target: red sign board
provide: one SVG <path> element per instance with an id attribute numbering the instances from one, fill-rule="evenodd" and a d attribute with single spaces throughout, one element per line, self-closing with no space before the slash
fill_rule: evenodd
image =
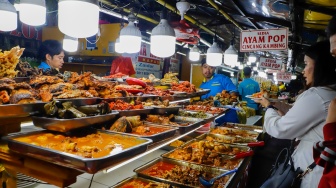
<path id="1" fill-rule="evenodd" d="M 259 51 L 276 50 L 286 50 L 288 47 L 288 29 L 286 28 L 280 28 L 278 29 L 256 30 L 245 30 L 241 32 L 240 41 L 240 51 L 243 52 Z"/>

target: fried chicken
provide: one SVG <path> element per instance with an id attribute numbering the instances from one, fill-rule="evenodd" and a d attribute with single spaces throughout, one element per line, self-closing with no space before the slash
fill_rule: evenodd
<path id="1" fill-rule="evenodd" d="M 5 104 L 9 102 L 10 100 L 10 98 L 7 91 L 3 90 L 5 91 L 0 91 L 0 105 L 3 104 Z"/>
<path id="2" fill-rule="evenodd" d="M 58 84 L 54 84 L 50 85 L 49 90 L 51 93 L 55 93 L 60 91 L 71 90 L 77 89 L 77 86 L 73 84 L 69 83 L 56 83 Z"/>
<path id="3" fill-rule="evenodd" d="M 85 98 L 91 98 L 94 96 L 91 93 L 85 90 L 71 90 L 67 91 L 56 97 L 55 98 L 59 99 L 76 98 L 84 97 Z"/>
<path id="4" fill-rule="evenodd" d="M 4 84 L 4 83 L 8 84 L 12 84 L 16 82 L 12 79 L 8 78 L 1 78 L 0 80 L 0 84 Z"/>
<path id="5" fill-rule="evenodd" d="M 33 96 L 33 94 L 28 90 L 24 89 L 20 89 L 18 90 L 14 90 L 10 96 L 10 103 L 13 104 L 22 104 L 35 102 L 36 100 Z"/>
<path id="6" fill-rule="evenodd" d="M 33 86 L 37 87 L 44 84 L 53 84 L 65 82 L 62 79 L 56 76 L 46 76 L 42 75 L 40 76 L 36 76 L 32 78 L 31 79 L 29 84 Z"/>
<path id="7" fill-rule="evenodd" d="M 30 85 L 29 84 L 25 82 L 20 82 L 22 83 L 16 83 L 12 84 L 15 90 L 22 89 L 29 89 L 27 90 L 32 89 Z"/>
<path id="8" fill-rule="evenodd" d="M 12 84 L 3 83 L 1 84 L 0 85 L 0 91 L 3 90 L 5 90 L 9 92 L 10 93 L 13 89 L 14 91 L 14 88 Z"/>

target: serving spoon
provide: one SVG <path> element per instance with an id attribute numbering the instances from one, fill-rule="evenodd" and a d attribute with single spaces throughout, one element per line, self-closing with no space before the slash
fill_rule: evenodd
<path id="1" fill-rule="evenodd" d="M 200 183 L 204 186 L 207 187 L 211 187 L 217 179 L 221 178 L 227 175 L 234 173 L 238 171 L 238 168 L 235 168 L 235 169 L 228 171 L 213 178 L 208 181 L 204 179 L 204 178 L 200 176 L 199 179 Z"/>

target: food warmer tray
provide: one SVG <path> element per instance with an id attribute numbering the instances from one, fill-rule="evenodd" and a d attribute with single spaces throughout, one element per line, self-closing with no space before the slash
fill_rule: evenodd
<path id="1" fill-rule="evenodd" d="M 36 103 L 24 104 L 8 104 L 0 105 L 0 119 L 5 118 L 24 117 L 26 117 L 43 111 L 44 109 L 45 102 L 34 102 Z"/>
<path id="2" fill-rule="evenodd" d="M 247 152 L 251 150 L 251 148 L 246 146 L 232 144 L 228 144 L 217 142 L 215 140 L 216 144 L 222 145 L 226 147 L 229 147 L 233 149 L 235 148 L 239 149 L 238 153 L 243 152 Z M 186 142 L 179 147 L 181 148 L 185 148 L 194 143 L 197 142 L 201 141 L 200 139 L 196 138 L 194 139 L 192 139 Z M 226 155 L 231 155 L 231 156 L 235 154 L 234 152 L 233 154 L 221 152 L 216 152 L 219 153 Z"/>
<path id="3" fill-rule="evenodd" d="M 257 142 L 257 139 L 241 137 L 239 136 L 231 136 L 216 134 L 209 133 L 205 133 L 201 135 L 195 138 L 203 140 L 207 138 L 205 137 L 211 137 L 215 140 L 214 141 L 223 143 L 232 144 L 245 145 L 249 143 L 252 143 Z"/>
<path id="4" fill-rule="evenodd" d="M 241 165 L 243 161 L 243 159 L 235 159 L 238 160 L 238 164 L 229 169 L 219 165 L 220 166 L 211 165 L 207 164 L 203 164 L 192 161 L 189 161 L 180 159 L 170 158 L 172 157 L 168 156 L 176 150 L 180 149 L 182 148 L 176 148 L 173 150 L 168 152 L 161 155 L 161 157 L 170 159 L 171 160 L 187 162 L 194 164 L 197 164 L 208 167 L 215 167 L 227 170 L 233 170 L 235 168 L 239 168 Z M 227 162 L 225 161 L 232 160 L 236 160 L 233 158 L 234 156 L 227 155 L 218 153 L 221 164 L 223 164 Z M 211 153 L 210 151 L 209 153 Z"/>
<path id="5" fill-rule="evenodd" d="M 226 124 L 225 122 L 223 126 L 226 127 L 238 129 L 252 131 L 260 133 L 263 132 L 263 128 L 260 126 L 248 125 L 244 124 L 232 123 L 227 122 Z"/>
<path id="6" fill-rule="evenodd" d="M 46 148 L 14 140 L 14 139 L 19 137 L 42 133 L 49 133 L 50 131 L 43 130 L 45 131 L 38 131 L 22 133 L 16 133 L 2 138 L 8 142 L 8 146 L 10 150 L 25 155 L 45 161 L 57 164 L 63 166 L 75 169 L 92 174 L 116 164 L 131 157 L 146 151 L 149 144 L 151 144 L 152 140 L 145 138 L 136 137 L 120 133 L 115 133 L 104 131 L 96 131 L 103 133 L 113 135 L 117 134 L 122 136 L 128 139 L 131 137 L 144 142 L 131 148 L 128 148 L 118 153 L 111 154 L 103 157 L 97 158 L 86 158 L 76 155 Z"/>
<path id="7" fill-rule="evenodd" d="M 151 107 L 146 107 L 145 105 L 144 109 L 140 109 L 124 110 L 116 110 L 119 112 L 119 116 L 132 116 L 141 115 L 150 114 L 150 112 L 154 109 Z"/>
<path id="8" fill-rule="evenodd" d="M 161 126 L 161 125 L 147 123 L 143 125 L 145 126 L 152 127 L 156 127 L 166 129 L 165 131 L 156 134 L 150 135 L 141 135 L 130 133 L 126 133 L 124 134 L 136 136 L 138 137 L 150 139 L 154 142 L 160 141 L 171 137 L 175 135 L 175 134 L 178 129 L 174 127 Z M 113 132 L 117 133 L 115 131 L 105 130 L 109 132 Z"/>
<path id="9" fill-rule="evenodd" d="M 259 135 L 259 133 L 254 131 L 245 130 L 233 128 L 217 126 L 218 127 L 212 128 L 211 127 L 210 133 L 214 134 L 218 134 L 230 136 L 234 136 L 236 135 L 241 136 L 247 138 L 257 139 Z M 215 132 L 217 130 L 221 130 L 232 133 L 232 135 L 228 134 L 223 134 Z"/>
<path id="10" fill-rule="evenodd" d="M 144 182 L 146 184 L 152 183 L 153 185 L 153 186 L 159 183 L 160 183 L 162 182 L 155 181 L 148 179 L 144 179 L 146 178 L 139 177 L 135 175 L 136 176 L 129 177 L 116 184 L 111 187 L 112 188 L 124 188 L 124 186 L 133 181 L 137 181 Z M 136 188 L 135 186 L 134 188 Z"/>
<path id="11" fill-rule="evenodd" d="M 222 115 L 223 115 L 225 114 L 218 115 L 220 114 L 215 114 L 205 113 L 207 117 L 205 118 L 204 119 L 205 123 L 208 123 L 213 121 L 217 118 Z M 192 113 L 198 113 L 198 111 L 182 110 L 178 111 L 180 112 L 182 111 L 186 112 L 194 114 Z M 202 119 L 200 118 L 195 118 L 198 119 Z M 180 116 L 183 117 L 185 116 Z"/>
<path id="12" fill-rule="evenodd" d="M 92 126 L 90 125 L 100 124 L 111 120 L 115 118 L 119 113 L 118 111 L 112 111 L 111 113 L 102 115 L 89 116 L 80 118 L 66 119 L 60 119 L 53 117 L 46 117 L 32 116 L 33 124 L 36 126 L 49 130 L 61 132 L 67 132 L 71 130 L 83 127 Z"/>
<path id="13" fill-rule="evenodd" d="M 144 177 L 144 178 L 166 183 L 179 187 L 184 187 L 189 188 L 200 187 L 200 185 L 195 185 L 195 186 L 188 184 L 190 185 L 184 184 L 179 182 L 166 179 L 149 175 L 148 175 L 143 172 L 147 169 L 160 162 L 163 162 L 181 166 L 188 167 L 189 167 L 196 170 L 202 170 L 206 172 L 211 174 L 211 178 L 212 178 L 220 174 L 227 172 L 227 170 L 219 168 L 205 166 L 191 163 L 183 161 L 172 160 L 167 158 L 157 158 L 133 170 L 136 172 L 139 177 Z M 229 175 L 230 177 L 226 184 L 225 183 L 225 187 L 229 187 L 229 185 L 233 178 L 235 174 Z"/>
<path id="14" fill-rule="evenodd" d="M 97 97 L 93 97 L 91 98 L 76 98 L 60 99 L 55 99 L 56 101 L 62 103 L 67 102 L 69 102 L 67 101 L 72 102 L 73 105 L 77 106 L 92 105 L 100 103 L 101 99 L 102 98 Z"/>
<path id="15" fill-rule="evenodd" d="M 184 133 L 192 130 L 203 125 L 204 121 L 201 119 L 195 119 L 195 121 L 178 120 L 176 119 L 173 121 L 171 121 L 179 124 L 188 123 L 190 124 L 185 126 L 178 125 L 166 124 L 162 124 L 163 126 L 174 127 L 178 128 L 180 134 L 183 134 Z M 155 124 L 155 123 L 150 122 L 146 122 L 146 123 Z"/>
<path id="16" fill-rule="evenodd" d="M 149 95 L 143 94 L 145 95 L 137 96 L 130 96 L 124 97 L 108 98 L 103 98 L 101 99 L 107 102 L 115 102 L 117 100 L 121 100 L 125 102 L 129 102 L 128 103 L 132 101 L 145 101 L 149 99 L 155 100 L 160 98 L 158 97 L 160 96 L 154 95 Z"/>
<path id="17" fill-rule="evenodd" d="M 191 93 L 188 94 L 188 97 L 192 97 L 201 96 L 206 94 L 210 92 L 210 89 L 199 89 L 195 92 Z"/>
<path id="18" fill-rule="evenodd" d="M 157 114 L 177 114 L 180 108 L 182 108 L 182 106 L 177 105 L 175 106 L 162 107 L 158 106 L 149 106 L 153 108 L 152 113 Z"/>
<path id="19" fill-rule="evenodd" d="M 222 112 L 218 113 L 210 113 L 206 111 L 202 110 L 194 110 L 186 109 L 186 107 L 182 110 L 197 112 L 202 112 L 202 111 L 209 114 L 218 115 L 218 116 L 224 114 L 225 114 L 225 113 L 228 109 L 227 108 L 217 107 L 213 107 L 209 108 L 212 110 L 217 109 L 222 109 Z M 200 107 L 203 105 L 192 105 L 195 106 L 200 106 Z"/>

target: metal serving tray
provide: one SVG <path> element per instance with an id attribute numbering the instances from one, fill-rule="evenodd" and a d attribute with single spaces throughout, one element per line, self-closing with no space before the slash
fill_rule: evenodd
<path id="1" fill-rule="evenodd" d="M 199 110 L 194 110 L 186 109 L 187 105 L 183 110 L 192 111 L 198 112 L 201 111 L 202 113 L 202 111 L 209 114 L 213 114 L 218 115 L 225 114 L 225 113 L 227 110 L 227 108 L 216 107 L 212 107 L 209 109 L 213 110 L 218 109 L 222 109 L 222 112 L 216 113 L 210 113 L 209 111 Z M 203 106 L 201 105 L 192 105 L 195 106 Z"/>
<path id="2" fill-rule="evenodd" d="M 240 136 L 248 138 L 257 139 L 260 133 L 253 131 L 239 129 L 226 127 L 222 127 L 218 126 L 219 127 L 211 128 L 210 133 L 215 134 L 220 134 L 222 133 L 214 132 L 217 130 L 229 132 L 228 134 L 223 134 L 221 135 L 234 136 Z M 245 135 L 242 135 L 243 134 Z"/>
<path id="3" fill-rule="evenodd" d="M 252 131 L 260 133 L 264 131 L 263 130 L 261 126 L 248 125 L 244 124 L 232 123 L 224 123 L 224 125 L 222 126 L 226 127 L 238 129 Z"/>
<path id="4" fill-rule="evenodd" d="M 32 116 L 33 124 L 36 126 L 49 130 L 61 132 L 67 132 L 71 130 L 83 127 L 92 126 L 90 125 L 100 124 L 111 120 L 115 118 L 119 113 L 118 111 L 112 111 L 111 113 L 102 115 L 89 116 L 80 118 L 66 119 L 60 119 L 53 117 L 44 117 Z"/>
<path id="5" fill-rule="evenodd" d="M 121 187 L 126 186 L 130 188 L 138 188 L 136 187 L 127 186 L 127 184 L 133 181 L 137 181 L 138 183 L 138 181 L 142 182 L 146 184 L 152 183 L 153 187 L 154 186 L 157 184 L 161 183 L 162 182 L 155 181 L 148 179 L 144 179 L 146 178 L 139 177 L 135 175 L 135 176 L 130 177 L 125 179 L 118 183 L 112 186 L 111 188 L 123 188 Z"/>
<path id="6" fill-rule="evenodd" d="M 219 115 L 220 114 L 215 114 L 205 113 L 207 117 L 205 118 L 204 119 L 204 120 L 206 123 L 214 121 L 216 117 L 217 118 Z M 181 110 L 178 112 L 185 111 L 183 112 L 194 113 L 198 113 L 198 111 L 183 110 Z M 198 119 L 202 119 L 200 118 L 195 118 Z M 183 115 L 182 117 L 184 117 Z"/>
<path id="7" fill-rule="evenodd" d="M 219 142 L 229 144 L 238 144 L 245 145 L 249 143 L 257 142 L 257 139 L 251 138 L 247 138 L 236 136 L 236 137 L 224 135 L 208 133 L 206 133 L 201 135 L 195 138 L 198 139 L 202 139 L 200 140 L 206 139 L 207 136 L 211 137 L 217 142 Z M 238 141 L 234 139 L 239 139 Z"/>
<path id="8" fill-rule="evenodd" d="M 138 176 L 153 180 L 170 184 L 174 186 L 181 187 L 199 187 L 202 185 L 196 185 L 184 184 L 179 182 L 166 179 L 155 176 L 152 176 L 144 173 L 145 170 L 150 168 L 156 164 L 160 162 L 170 163 L 171 164 L 180 166 L 189 167 L 196 170 L 202 170 L 209 174 L 211 178 L 228 171 L 223 169 L 219 168 L 205 166 L 191 163 L 183 161 L 172 160 L 167 158 L 157 158 L 133 170 L 136 172 Z M 229 185 L 233 178 L 235 174 L 235 173 L 231 175 L 230 174 L 229 178 L 224 187 L 229 187 Z"/>
<path id="9" fill-rule="evenodd" d="M 183 148 L 177 148 L 173 150 L 168 152 L 161 155 L 161 157 L 166 158 L 168 158 L 172 160 L 180 161 L 184 161 L 195 164 L 199 164 L 205 166 L 212 167 L 216 167 L 228 170 L 232 170 L 235 168 L 239 168 L 243 161 L 243 159 L 234 159 L 234 156 L 227 155 L 218 153 L 218 158 L 220 163 L 218 166 L 214 164 L 215 162 L 216 161 L 212 161 L 213 164 L 208 164 L 200 163 L 194 162 L 196 161 L 178 159 L 170 157 L 170 153 L 171 155 L 175 150 L 179 150 Z M 237 161 L 237 164 L 235 165 L 230 165 L 230 163 L 235 163 L 233 162 Z M 213 154 L 213 152 L 208 152 L 208 156 Z M 225 167 L 225 165 L 229 165 L 229 169 L 228 167 Z M 206 157 L 205 154 L 204 157 Z"/>
<path id="10" fill-rule="evenodd" d="M 73 105 L 77 106 L 92 105 L 100 103 L 101 99 L 102 98 L 96 97 L 92 97 L 94 98 L 76 98 L 60 99 L 54 99 L 57 101 L 61 103 L 66 102 L 72 102 Z"/>
<path id="11" fill-rule="evenodd" d="M 127 134 L 143 138 L 151 139 L 154 142 L 160 141 L 171 137 L 175 135 L 175 134 L 178 129 L 174 127 L 163 126 L 155 124 L 145 123 L 144 126 L 153 127 L 157 127 L 162 128 L 167 130 L 164 131 L 156 134 L 150 135 L 141 135 L 130 133 L 124 133 Z M 107 130 L 105 131 L 112 132 L 116 132 L 114 131 Z"/>
<path id="12" fill-rule="evenodd" d="M 38 113 L 43 111 L 44 109 L 45 102 L 35 102 L 37 103 L 23 104 L 8 104 L 0 105 L 0 119 L 5 118 L 24 117 L 30 116 L 30 115 Z"/>
<path id="13" fill-rule="evenodd" d="M 246 152 L 251 150 L 251 148 L 250 147 L 237 145 L 231 144 L 227 144 L 214 141 L 216 144 L 217 145 L 222 145 L 222 146 L 231 148 L 232 150 L 236 148 L 240 150 L 239 151 L 238 153 L 242 152 Z M 181 145 L 180 148 L 184 148 L 188 147 L 192 144 L 196 143 L 197 142 L 204 141 L 206 140 L 201 140 L 197 138 L 195 139 L 189 140 L 189 141 Z M 231 156 L 236 154 L 237 153 L 224 152 L 220 152 L 216 151 L 216 153 L 220 153 L 226 155 L 231 155 Z"/>
<path id="14" fill-rule="evenodd" d="M 14 140 L 16 138 L 42 133 L 48 133 L 51 131 L 47 131 L 38 131 L 22 133 L 13 134 L 2 138 L 6 140 L 11 151 L 17 152 L 23 155 L 31 156 L 32 157 L 63 166 L 76 169 L 85 172 L 93 174 L 99 171 L 116 164 L 124 160 L 141 153 L 146 151 L 149 144 L 152 143 L 152 140 L 144 138 L 137 137 L 120 133 L 115 133 L 104 131 L 96 131 L 98 132 L 113 135 L 120 135 L 126 139 L 133 138 L 144 142 L 134 147 L 125 149 L 118 153 L 114 153 L 100 158 L 86 158 L 76 155 L 46 148 Z"/>
<path id="15" fill-rule="evenodd" d="M 140 109 L 124 110 L 118 110 L 119 114 L 119 116 L 132 116 L 141 115 L 150 114 L 150 113 L 153 109 L 153 107 L 144 107 L 144 109 Z"/>
<path id="16" fill-rule="evenodd" d="M 157 114 L 177 114 L 180 108 L 182 108 L 182 106 L 177 105 L 175 106 L 162 107 L 158 106 L 150 106 L 153 107 L 152 113 Z"/>
<path id="17" fill-rule="evenodd" d="M 197 91 L 192 93 L 190 93 L 189 92 L 188 97 L 192 97 L 201 96 L 206 94 L 210 92 L 210 89 L 197 89 Z"/>
<path id="18" fill-rule="evenodd" d="M 197 119 L 194 121 L 186 121 L 174 119 L 176 120 L 172 121 L 173 122 L 178 123 L 176 124 L 189 123 L 189 125 L 185 126 L 178 125 L 164 124 L 161 125 L 165 126 L 174 127 L 178 128 L 179 132 L 182 134 L 189 131 L 201 126 L 204 122 L 202 119 Z M 149 122 L 147 123 L 154 124 L 156 123 Z M 198 120 L 200 121 L 197 121 Z"/>
<path id="19" fill-rule="evenodd" d="M 134 95 L 136 96 L 121 97 L 111 98 L 103 98 L 102 100 L 109 102 L 115 102 L 116 100 L 120 100 L 130 103 L 128 102 L 135 101 L 144 101 L 150 99 L 154 100 L 159 99 L 159 96 L 155 95 L 151 95 L 143 94 L 145 95 L 138 96 Z"/>

